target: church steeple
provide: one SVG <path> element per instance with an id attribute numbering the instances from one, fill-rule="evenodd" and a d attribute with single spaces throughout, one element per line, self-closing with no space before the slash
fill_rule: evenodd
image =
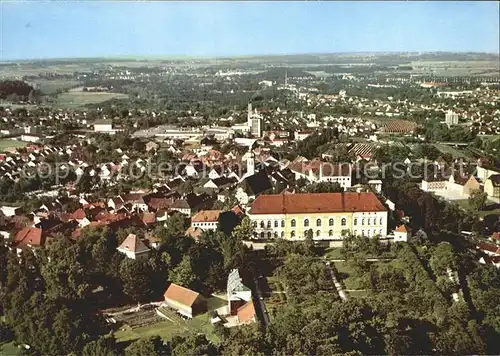
<path id="1" fill-rule="evenodd" d="M 253 145 L 252 144 L 249 148 L 249 152 L 248 150 L 249 155 L 247 159 L 247 176 L 249 176 L 255 174 L 255 155 L 252 149 Z"/>

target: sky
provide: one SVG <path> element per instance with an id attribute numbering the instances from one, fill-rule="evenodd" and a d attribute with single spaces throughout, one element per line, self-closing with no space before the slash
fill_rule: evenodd
<path id="1" fill-rule="evenodd" d="M 289 2 L 279 1 L 270 2 L 246 1 L 201 2 L 187 1 L 183 2 L 73 1 L 19 1 L 0 0 L 0 60 L 55 58 L 110 57 L 143 56 L 147 57 L 190 56 L 212 57 L 216 56 L 391 51 L 423 52 L 427 51 L 480 52 L 499 53 L 499 3 L 495 1 L 479 2 L 447 1 L 443 2 L 431 1 L 348 2 L 328 1 Z"/>

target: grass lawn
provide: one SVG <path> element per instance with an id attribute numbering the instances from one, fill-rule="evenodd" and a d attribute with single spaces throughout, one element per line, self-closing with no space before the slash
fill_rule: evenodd
<path id="1" fill-rule="evenodd" d="M 460 208 L 462 208 L 473 213 L 475 213 L 481 217 L 483 217 L 491 214 L 495 214 L 500 215 L 500 208 L 488 210 L 488 207 L 485 209 L 478 211 L 471 207 L 467 198 L 463 200 L 456 200 L 452 202 L 458 204 Z M 492 203 L 491 202 L 487 202 L 487 206 L 492 205 Z"/>
<path id="2" fill-rule="evenodd" d="M 208 312 L 197 316 L 190 320 L 184 320 L 172 311 L 173 315 L 172 316 L 173 321 L 167 320 L 145 326 L 132 329 L 128 324 L 123 326 L 118 330 L 114 334 L 118 342 L 126 341 L 148 336 L 157 335 L 166 340 L 167 340 L 176 335 L 182 335 L 190 333 L 202 333 L 206 335 L 208 339 L 215 343 L 219 343 L 220 339 L 215 335 L 213 326 L 210 322 L 210 317 Z M 220 307 L 226 303 L 226 301 L 217 297 L 207 298 L 208 310 L 211 311 Z"/>
<path id="3" fill-rule="evenodd" d="M 75 91 L 66 92 L 59 95 L 55 101 L 56 106 L 70 107 L 74 107 L 83 106 L 89 104 L 96 104 L 112 99 L 124 99 L 128 98 L 128 95 L 118 93 L 100 92 L 91 92 Z"/>
<path id="4" fill-rule="evenodd" d="M 0 139 L 0 151 L 6 151 L 17 148 L 24 147 L 28 144 L 27 143 L 22 141 L 6 139 Z"/>
<path id="5" fill-rule="evenodd" d="M 14 346 L 13 342 L 8 343 L 2 344 L 0 346 L 0 355 L 5 356 L 17 355 L 21 355 L 21 349 L 17 348 L 19 347 Z"/>
<path id="6" fill-rule="evenodd" d="M 342 259 L 344 258 L 341 253 L 341 248 L 335 247 L 328 247 L 330 248 L 326 248 L 324 252 L 324 256 L 328 259 Z"/>
<path id="7" fill-rule="evenodd" d="M 346 262 L 334 262 L 335 266 L 338 272 L 338 276 L 348 290 L 363 289 L 363 287 L 358 279 L 359 278 L 354 277 L 354 271 L 350 265 Z"/>

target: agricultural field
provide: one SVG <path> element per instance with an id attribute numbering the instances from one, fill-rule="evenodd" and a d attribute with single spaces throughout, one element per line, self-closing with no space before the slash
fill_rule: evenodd
<path id="1" fill-rule="evenodd" d="M 33 82 L 38 86 L 38 88 L 44 95 L 48 95 L 53 94 L 59 91 L 65 91 L 82 84 L 80 81 L 64 79 L 57 79 L 53 80 L 45 79 L 38 79 Z"/>
<path id="2" fill-rule="evenodd" d="M 8 152 L 13 150 L 17 148 L 25 147 L 27 144 L 26 142 L 16 140 L 4 139 L 0 139 L 0 152 Z"/>
<path id="3" fill-rule="evenodd" d="M 410 62 L 413 68 L 412 73 L 415 74 L 445 76 L 498 76 L 499 65 L 497 61 L 483 60 L 471 60 L 469 61 L 420 61 Z"/>
<path id="4" fill-rule="evenodd" d="M 444 154 L 447 153 L 451 154 L 454 159 L 457 158 L 463 157 L 472 159 L 473 158 L 474 158 L 472 154 L 468 149 L 456 148 L 452 146 L 444 144 L 436 143 L 433 146 Z"/>
<path id="5" fill-rule="evenodd" d="M 128 95 L 118 93 L 100 92 L 69 91 L 59 95 L 54 102 L 54 106 L 67 107 L 77 107 L 84 106 L 90 104 L 97 104 L 113 99 L 127 99 Z"/>

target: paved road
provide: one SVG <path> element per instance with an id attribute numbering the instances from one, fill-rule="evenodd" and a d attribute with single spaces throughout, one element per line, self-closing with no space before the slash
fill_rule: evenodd
<path id="1" fill-rule="evenodd" d="M 342 286 L 337 279 L 333 271 L 329 262 L 325 262 L 325 263 L 327 270 L 328 271 L 340 297 L 343 301 L 348 300 L 347 295 L 343 289 Z"/>
<path id="2" fill-rule="evenodd" d="M 261 319 L 263 323 L 266 330 L 269 324 L 269 318 L 267 310 L 263 301 L 263 300 L 259 286 L 258 281 L 255 277 L 254 279 L 255 287 L 255 291 L 257 295 L 253 297 L 254 305 L 260 309 L 260 314 L 262 317 Z"/>

